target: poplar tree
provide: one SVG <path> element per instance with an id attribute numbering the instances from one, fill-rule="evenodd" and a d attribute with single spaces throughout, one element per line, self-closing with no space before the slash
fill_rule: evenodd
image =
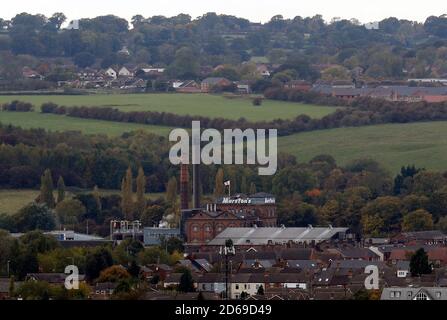
<path id="1" fill-rule="evenodd" d="M 97 185 L 95 185 L 92 193 L 96 203 L 98 213 L 100 213 L 102 210 L 102 206 L 101 202 L 100 193 Z"/>
<path id="2" fill-rule="evenodd" d="M 256 193 L 257 193 L 257 191 L 255 183 L 252 182 L 250 185 L 250 189 L 249 191 L 250 195 L 252 195 Z"/>
<path id="3" fill-rule="evenodd" d="M 222 168 L 219 168 L 216 174 L 215 183 L 215 196 L 218 197 L 223 196 L 224 194 L 224 173 Z"/>
<path id="4" fill-rule="evenodd" d="M 175 177 L 173 177 L 169 179 L 167 187 L 166 195 L 166 199 L 169 204 L 175 204 L 177 197 L 177 181 Z"/>
<path id="5" fill-rule="evenodd" d="M 57 199 L 57 204 L 65 199 L 65 185 L 64 180 L 62 176 L 59 176 L 59 178 L 57 184 L 57 190 L 58 194 Z"/>
<path id="6" fill-rule="evenodd" d="M 136 193 L 137 201 L 136 206 L 138 215 L 141 216 L 145 209 L 146 205 L 145 193 L 146 187 L 146 178 L 144 172 L 144 171 L 140 166 L 138 173 L 138 175 L 136 181 L 136 189 L 137 187 Z"/>
<path id="7" fill-rule="evenodd" d="M 53 183 L 51 173 L 52 172 L 48 169 L 47 168 L 41 178 L 40 198 L 40 203 L 44 203 L 50 208 L 54 208 L 55 204 L 55 201 L 53 193 Z"/>
<path id="8" fill-rule="evenodd" d="M 132 189 L 133 181 L 132 172 L 130 168 L 130 167 L 126 170 L 126 174 L 122 181 L 121 188 L 121 194 L 122 198 L 121 201 L 121 205 L 122 211 L 126 219 L 130 221 L 133 220 L 133 194 Z"/>

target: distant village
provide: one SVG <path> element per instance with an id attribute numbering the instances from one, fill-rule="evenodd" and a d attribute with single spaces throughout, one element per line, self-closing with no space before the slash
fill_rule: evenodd
<path id="1" fill-rule="evenodd" d="M 206 76 L 225 68 L 224 64 L 216 67 L 201 67 L 202 81 L 194 80 L 187 80 L 169 79 L 163 67 L 124 65 L 122 66 L 114 66 L 104 69 L 85 68 L 81 69 L 74 66 L 66 66 L 68 70 L 75 75 L 75 79 L 57 82 L 58 89 L 100 90 L 104 89 L 117 90 L 127 93 L 137 93 L 157 91 L 162 92 L 193 93 L 211 93 L 230 92 L 240 94 L 260 93 L 253 89 L 255 80 L 232 81 L 224 77 L 214 77 Z M 420 79 L 409 79 L 405 81 L 375 81 L 369 84 L 357 83 L 355 79 L 351 81 L 341 80 L 330 81 L 318 80 L 314 83 L 299 79 L 289 81 L 282 84 L 284 88 L 297 90 L 305 92 L 313 92 L 328 96 L 349 100 L 361 97 L 367 97 L 391 101 L 410 102 L 442 102 L 447 101 L 447 79 L 437 78 L 422 78 Z M 280 66 L 272 64 L 258 63 L 255 70 L 261 79 L 269 79 Z M 22 72 L 23 79 L 44 80 L 45 78 L 36 71 L 28 67 L 23 67 Z M 331 67 L 327 65 L 319 65 L 313 67 L 323 70 Z M 361 74 L 362 70 L 356 70 Z"/>

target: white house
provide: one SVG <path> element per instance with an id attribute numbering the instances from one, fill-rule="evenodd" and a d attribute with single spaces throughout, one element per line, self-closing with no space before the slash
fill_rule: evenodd
<path id="1" fill-rule="evenodd" d="M 118 74 L 120 77 L 132 77 L 133 75 L 133 73 L 127 69 L 127 68 L 123 66 L 119 71 Z"/>
<path id="2" fill-rule="evenodd" d="M 263 274 L 240 273 L 233 275 L 231 280 L 230 295 L 231 299 L 239 299 L 244 291 L 249 296 L 256 295 L 260 286 L 265 286 L 263 279 L 262 281 Z"/>
<path id="3" fill-rule="evenodd" d="M 198 285 L 197 287 L 199 291 L 212 292 L 219 294 L 220 294 L 225 291 L 225 278 L 223 274 L 217 273 L 205 273 L 198 281 Z"/>
<path id="4" fill-rule="evenodd" d="M 113 68 L 109 67 L 105 72 L 105 75 L 111 78 L 116 79 L 117 77 L 117 73 Z"/>
<path id="5" fill-rule="evenodd" d="M 410 262 L 408 261 L 398 261 L 396 265 L 397 269 L 397 277 L 400 278 L 406 278 L 410 272 Z"/>

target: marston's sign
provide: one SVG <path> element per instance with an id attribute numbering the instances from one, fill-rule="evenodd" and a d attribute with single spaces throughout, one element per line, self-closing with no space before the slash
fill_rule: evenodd
<path id="1" fill-rule="evenodd" d="M 257 198 L 237 198 L 223 197 L 222 200 L 221 204 L 275 204 L 275 198 L 265 198 L 261 199 Z"/>

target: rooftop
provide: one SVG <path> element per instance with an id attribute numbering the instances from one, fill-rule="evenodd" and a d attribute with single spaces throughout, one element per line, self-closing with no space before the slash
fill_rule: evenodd
<path id="1" fill-rule="evenodd" d="M 251 228 L 227 228 L 207 244 L 212 245 L 224 245 L 227 240 L 232 238 L 234 245 L 262 245 L 275 243 L 300 242 L 319 242 L 331 239 L 338 234 L 347 232 L 348 228 L 317 227 L 299 228 L 287 228 L 283 227 L 275 228 L 260 228 L 255 227 Z"/>

